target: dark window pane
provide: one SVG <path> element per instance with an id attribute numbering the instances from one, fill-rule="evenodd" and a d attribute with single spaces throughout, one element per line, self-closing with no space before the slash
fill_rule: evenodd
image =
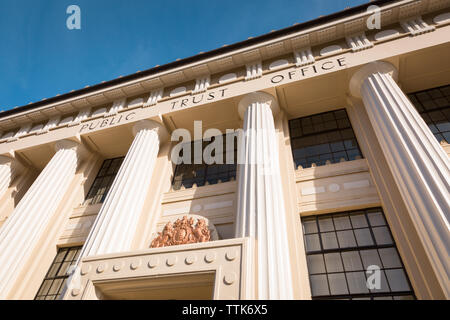
<path id="1" fill-rule="evenodd" d="M 68 277 L 67 271 L 77 258 L 82 247 L 73 247 L 71 248 L 65 248 L 59 249 L 52 264 L 49 269 L 43 281 L 41 286 L 38 291 L 35 298 L 37 300 L 53 300 L 57 299 L 62 291 L 64 284 Z"/>
<path id="2" fill-rule="evenodd" d="M 379 226 L 386 225 L 383 215 L 381 212 L 371 212 L 367 214 L 371 226 Z"/>
<path id="3" fill-rule="evenodd" d="M 328 277 L 331 295 L 339 295 L 348 294 L 347 284 L 346 283 L 346 279 L 344 273 L 336 273 L 332 274 L 329 274 Z"/>
<path id="4" fill-rule="evenodd" d="M 368 226 L 366 218 L 364 214 L 355 214 L 350 216 L 351 221 L 353 226 L 353 228 L 361 228 L 366 227 Z"/>
<path id="5" fill-rule="evenodd" d="M 109 159 L 104 161 L 87 195 L 84 203 L 87 205 L 102 203 L 105 199 L 108 193 L 124 159 L 124 157 L 119 157 L 121 158 Z"/>
<path id="6" fill-rule="evenodd" d="M 322 254 L 312 254 L 314 255 L 309 255 L 307 256 L 308 268 L 309 273 L 311 274 L 326 273 L 324 259 Z"/>
<path id="7" fill-rule="evenodd" d="M 351 229 L 351 225 L 349 217 L 346 215 L 344 216 L 337 216 L 333 217 L 333 219 L 336 230 L 340 230 Z"/>
<path id="8" fill-rule="evenodd" d="M 335 230 L 334 229 L 332 218 L 319 218 L 319 227 L 321 232 L 331 231 Z"/>
<path id="9" fill-rule="evenodd" d="M 199 140 L 191 142 L 188 147 L 192 150 L 192 160 L 193 164 L 186 163 L 182 163 L 176 166 L 174 176 L 172 182 L 172 188 L 178 191 L 182 185 L 186 188 L 190 188 L 194 186 L 203 186 L 207 184 L 215 184 L 232 180 L 236 177 L 237 141 L 237 137 L 235 133 L 228 136 L 213 137 L 210 141 L 203 141 Z M 205 148 L 212 149 L 208 146 L 218 139 L 222 139 L 224 145 L 223 149 L 217 148 L 210 154 L 219 162 L 206 163 L 203 158 L 203 152 Z M 194 151 L 196 147 L 202 150 L 201 155 L 196 157 Z M 290 142 L 294 145 L 300 145 L 302 140 L 296 139 Z M 291 133 L 293 132 L 297 135 L 301 135 L 298 129 L 291 129 Z M 234 141 L 230 147 L 226 142 L 228 141 Z M 231 160 L 234 163 L 226 163 Z"/>
<path id="10" fill-rule="evenodd" d="M 396 249 L 394 248 L 384 248 L 378 250 L 380 256 L 383 264 L 384 268 L 401 268 L 402 266 L 401 262 Z"/>
<path id="11" fill-rule="evenodd" d="M 328 233 L 323 233 L 321 234 L 321 238 L 323 246 L 324 251 L 325 250 L 338 248 L 338 244 L 335 232 L 326 232 Z"/>
<path id="12" fill-rule="evenodd" d="M 328 287 L 327 279 L 327 275 L 311 275 L 310 278 L 310 282 L 312 294 L 314 296 L 325 296 L 330 294 Z"/>
<path id="13" fill-rule="evenodd" d="M 374 227 L 376 228 L 372 228 L 372 230 L 374 234 L 375 239 L 378 245 L 394 244 L 393 243 L 393 241 L 390 235 L 390 233 L 387 227 Z"/>
<path id="14" fill-rule="evenodd" d="M 338 231 L 337 234 L 338 239 L 340 248 L 356 247 L 356 243 L 354 235 L 352 230 L 348 230 L 346 231 Z"/>
<path id="15" fill-rule="evenodd" d="M 366 279 L 364 272 L 348 272 L 350 273 L 346 273 L 349 289 L 351 294 L 358 294 L 369 293 L 369 290 L 367 286 Z"/>
<path id="16" fill-rule="evenodd" d="M 360 256 L 358 251 L 349 251 L 347 252 L 342 252 L 342 257 L 345 270 L 346 271 L 359 271 L 363 270 L 363 266 L 362 265 Z"/>
<path id="17" fill-rule="evenodd" d="M 364 228 L 362 229 L 358 229 L 354 230 L 355 235 L 358 246 L 369 246 L 374 244 L 370 231 L 368 228 Z"/>
<path id="18" fill-rule="evenodd" d="M 379 257 L 378 253 L 376 249 L 372 249 L 368 250 L 361 250 L 360 253 L 364 268 L 365 269 L 367 270 L 369 266 L 377 266 L 378 268 L 382 268 L 382 264 Z"/>
<path id="19" fill-rule="evenodd" d="M 403 269 L 393 269 L 391 270 L 385 270 L 386 275 L 392 292 L 397 292 L 410 291 L 410 289 L 406 275 Z"/>
<path id="20" fill-rule="evenodd" d="M 450 101 L 448 93 L 450 90 L 450 85 L 448 85 L 443 87 L 430 89 L 410 94 L 409 95 L 410 100 L 416 108 L 435 136 L 439 143 L 443 140 L 449 142 L 447 134 L 450 132 Z"/>
<path id="21" fill-rule="evenodd" d="M 307 254 L 308 271 L 310 276 L 313 299 L 345 299 L 349 300 L 368 299 L 393 299 L 394 293 L 396 298 L 415 298 L 399 255 L 394 243 L 381 208 L 305 217 L 302 221 Z"/>
<path id="22" fill-rule="evenodd" d="M 326 164 L 328 160 L 335 163 L 340 161 L 341 157 L 346 160 L 355 159 L 362 157 L 349 120 L 345 110 L 338 110 L 292 120 L 289 121 L 291 140 L 291 145 L 295 165 L 301 165 L 305 168 L 314 164 L 318 166 Z"/>
<path id="23" fill-rule="evenodd" d="M 380 270 L 379 273 L 380 277 L 380 281 L 379 282 L 375 281 L 371 281 L 369 278 L 368 281 L 371 284 L 376 286 L 374 287 L 370 288 L 370 291 L 374 293 L 385 292 L 390 292 L 390 291 L 384 270 Z M 373 279 L 377 279 L 375 278 L 370 278 Z M 378 285 L 380 286 L 377 287 L 377 284 Z M 374 276 L 374 274 L 371 275 Z"/>
<path id="24" fill-rule="evenodd" d="M 326 267 L 328 273 L 336 272 L 340 272 L 344 271 L 340 254 L 338 253 L 327 253 L 329 254 L 324 254 L 325 263 Z"/>
<path id="25" fill-rule="evenodd" d="M 318 234 L 314 234 L 310 235 L 306 235 L 305 237 L 306 241 L 306 250 L 309 251 L 317 251 L 321 250 L 319 238 Z"/>
<path id="26" fill-rule="evenodd" d="M 314 220 L 304 221 L 303 224 L 304 232 L 305 234 L 316 233 L 318 232 L 317 224 L 315 220 L 314 218 Z"/>

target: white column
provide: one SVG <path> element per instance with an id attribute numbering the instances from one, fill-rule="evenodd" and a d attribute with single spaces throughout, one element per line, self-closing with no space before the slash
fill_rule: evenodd
<path id="1" fill-rule="evenodd" d="M 8 155 L 0 155 L 0 199 L 8 188 L 9 188 L 11 183 L 15 176 L 17 176 L 23 168 L 23 167 L 18 160 Z"/>
<path id="2" fill-rule="evenodd" d="M 374 62 L 366 65 L 355 73 L 350 82 L 350 91 L 355 97 L 362 98 L 363 102 L 376 135 L 409 213 L 422 240 L 435 272 L 448 296 L 450 295 L 448 282 L 450 269 L 449 251 L 450 245 L 450 228 L 448 220 L 450 212 L 450 166 L 448 157 L 420 115 L 396 83 L 397 71 L 393 65 L 385 62 Z"/>
<path id="3" fill-rule="evenodd" d="M 142 120 L 134 126 L 133 131 L 135 138 L 119 170 L 104 202 L 83 248 L 78 261 L 87 256 L 110 253 L 122 252 L 130 250 L 142 208 L 144 204 L 157 158 L 160 144 L 167 138 L 167 131 L 162 125 L 154 121 Z"/>
<path id="4" fill-rule="evenodd" d="M 55 143 L 56 153 L 23 197 L 11 215 L 0 230 L 0 300 L 6 298 L 17 277 L 35 246 L 36 242 L 42 237 L 44 231 L 66 192 L 74 176 L 81 157 L 82 146 L 77 143 L 66 139 Z"/>
<path id="5" fill-rule="evenodd" d="M 257 292 L 256 299 L 293 299 L 292 281 L 288 242 L 286 233 L 287 229 L 280 171 L 278 145 L 273 116 L 280 110 L 274 97 L 264 92 L 255 92 L 245 96 L 239 103 L 239 112 L 244 121 L 244 135 L 240 144 L 238 186 L 238 205 L 236 223 L 236 237 L 250 237 L 255 239 L 254 257 L 251 262 L 253 270 L 257 270 L 256 280 Z"/>

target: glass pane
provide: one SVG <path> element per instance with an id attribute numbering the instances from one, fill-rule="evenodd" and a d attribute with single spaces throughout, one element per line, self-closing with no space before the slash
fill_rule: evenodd
<path id="1" fill-rule="evenodd" d="M 368 279 L 367 281 L 369 285 L 373 285 L 370 287 L 370 291 L 375 293 L 378 292 L 390 292 L 390 290 L 387 281 L 386 276 L 383 270 L 380 270 L 378 274 L 378 272 L 371 272 L 373 273 L 367 275 Z"/>
<path id="2" fill-rule="evenodd" d="M 334 232 L 328 232 L 326 233 L 322 233 L 321 236 L 323 248 L 325 250 L 329 249 L 333 249 L 338 248 L 338 245 L 336 235 Z"/>
<path id="3" fill-rule="evenodd" d="M 308 270 L 310 274 L 324 273 L 326 272 L 325 267 L 323 256 L 322 254 L 315 254 L 313 255 L 308 255 L 307 258 L 308 266 Z"/>
<path id="4" fill-rule="evenodd" d="M 57 294 L 60 286 L 65 279 L 55 279 L 52 284 L 48 293 L 49 294 Z"/>
<path id="5" fill-rule="evenodd" d="M 386 225 L 383 215 L 381 212 L 371 212 L 367 214 L 371 226 L 379 226 Z"/>
<path id="6" fill-rule="evenodd" d="M 363 266 L 362 265 L 360 256 L 358 251 L 349 251 L 347 252 L 342 252 L 342 257 L 345 270 L 346 271 L 358 271 L 363 270 Z"/>
<path id="7" fill-rule="evenodd" d="M 410 289 L 406 276 L 405 272 L 401 269 L 393 269 L 391 270 L 385 270 L 391 290 L 394 292 L 409 291 Z"/>
<path id="8" fill-rule="evenodd" d="M 378 245 L 394 244 L 393 243 L 393 241 L 390 235 L 390 233 L 387 227 L 376 227 L 372 229 L 375 239 Z"/>
<path id="9" fill-rule="evenodd" d="M 337 295 L 348 294 L 348 291 L 345 277 L 344 273 L 336 273 L 334 274 L 329 274 L 328 277 L 329 281 L 330 291 L 332 295 Z"/>
<path id="10" fill-rule="evenodd" d="M 68 250 L 69 249 L 60 249 L 57 254 L 55 258 L 54 262 L 62 262 Z"/>
<path id="11" fill-rule="evenodd" d="M 364 228 L 362 229 L 355 229 L 354 231 L 356 238 L 356 239 L 358 246 L 369 246 L 374 245 L 374 243 L 372 237 L 368 228 Z"/>
<path id="12" fill-rule="evenodd" d="M 396 300 L 414 300 L 414 297 L 410 295 L 407 295 L 403 296 L 395 296 L 393 297 L 395 301 Z"/>
<path id="13" fill-rule="evenodd" d="M 351 228 L 351 226 L 349 217 L 346 215 L 344 216 L 337 216 L 333 217 L 334 223 L 336 230 L 352 229 Z"/>
<path id="14" fill-rule="evenodd" d="M 343 271 L 343 267 L 340 255 L 339 253 L 327 253 L 329 254 L 324 254 L 324 257 L 327 270 L 328 273 L 335 272 L 341 272 Z"/>
<path id="15" fill-rule="evenodd" d="M 62 263 L 61 267 L 58 272 L 57 276 L 66 276 L 68 275 L 67 272 L 71 264 L 71 262 L 69 261 Z"/>
<path id="16" fill-rule="evenodd" d="M 53 264 L 50 269 L 46 277 L 49 278 L 55 277 L 58 271 L 61 264 L 62 263 L 55 263 L 57 264 Z"/>
<path id="17" fill-rule="evenodd" d="M 332 218 L 319 218 L 319 224 L 320 232 L 332 231 L 334 230 Z"/>
<path id="18" fill-rule="evenodd" d="M 303 225 L 304 231 L 305 234 L 316 233 L 318 232 L 317 224 L 315 220 L 315 219 L 313 220 L 307 220 L 303 221 Z"/>
<path id="19" fill-rule="evenodd" d="M 400 268 L 402 267 L 401 262 L 396 249 L 394 248 L 383 248 L 385 249 L 380 249 L 378 250 L 382 261 L 383 263 L 384 268 Z"/>
<path id="20" fill-rule="evenodd" d="M 369 293 L 369 289 L 367 288 L 366 279 L 364 273 L 365 272 L 348 272 L 350 273 L 346 273 L 347 280 L 349 288 L 351 294 L 356 294 Z"/>
<path id="21" fill-rule="evenodd" d="M 70 250 L 65 258 L 65 261 L 72 261 L 74 259 L 75 255 L 77 252 L 77 250 Z"/>
<path id="22" fill-rule="evenodd" d="M 51 285 L 52 281 L 53 280 L 45 280 L 42 285 L 38 293 L 38 295 L 43 295 L 47 294 L 48 291 Z"/>
<path id="23" fill-rule="evenodd" d="M 330 295 L 327 282 L 327 276 L 325 275 L 311 275 L 310 277 L 310 281 L 312 294 L 313 296 L 317 296 Z"/>
<path id="24" fill-rule="evenodd" d="M 337 234 L 338 239 L 340 248 L 356 247 L 356 241 L 352 230 L 347 230 L 349 231 L 338 231 Z"/>
<path id="25" fill-rule="evenodd" d="M 365 215 L 363 214 L 352 214 L 354 215 L 350 215 L 351 223 L 352 221 L 353 228 L 359 228 L 368 227 L 367 221 Z"/>
<path id="26" fill-rule="evenodd" d="M 306 250 L 310 252 L 311 251 L 317 251 L 321 250 L 319 238 L 318 234 L 314 234 L 310 235 L 305 235 L 306 245 Z"/>
<path id="27" fill-rule="evenodd" d="M 374 297 L 373 300 L 393 300 L 391 296 L 377 296 L 379 297 Z"/>
<path id="28" fill-rule="evenodd" d="M 369 266 L 374 265 L 381 269 L 382 265 L 376 249 L 372 249 L 370 250 L 361 250 L 360 253 L 363 263 L 364 269 L 367 269 Z"/>

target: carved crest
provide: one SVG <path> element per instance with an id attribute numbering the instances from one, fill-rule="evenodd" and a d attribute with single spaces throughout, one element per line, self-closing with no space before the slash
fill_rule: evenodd
<path id="1" fill-rule="evenodd" d="M 158 236 L 153 240 L 150 247 L 153 248 L 192 243 L 205 242 L 210 241 L 211 237 L 211 232 L 208 228 L 205 219 L 198 219 L 196 224 L 194 226 L 194 218 L 192 217 L 183 216 L 182 218 L 178 219 L 173 223 L 169 222 L 165 225 L 162 232 L 158 232 Z"/>

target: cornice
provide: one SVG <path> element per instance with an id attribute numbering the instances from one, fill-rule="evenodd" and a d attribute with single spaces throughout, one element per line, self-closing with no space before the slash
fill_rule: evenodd
<path id="1" fill-rule="evenodd" d="M 241 45 L 241 47 L 223 53 L 218 49 L 216 54 L 209 53 L 196 56 L 201 60 L 192 62 L 186 58 L 184 64 L 175 63 L 163 66 L 161 71 L 155 68 L 137 74 L 137 79 L 133 78 L 136 74 L 125 77 L 120 81 L 115 80 L 108 82 L 109 86 L 103 88 L 100 83 L 98 90 L 89 91 L 79 90 L 76 95 L 60 101 L 53 101 L 35 103 L 32 109 L 28 106 L 24 106 L 25 110 L 15 109 L 0 113 L 0 130 L 3 136 L 0 142 L 5 142 L 4 135 L 13 128 L 23 128 L 6 140 L 19 138 L 18 133 L 25 136 L 33 130 L 27 126 L 36 124 L 58 116 L 67 121 L 69 126 L 71 122 L 66 116 L 70 115 L 75 119 L 80 111 L 109 104 L 120 99 L 147 94 L 151 95 L 147 102 L 143 102 L 144 107 L 151 106 L 171 98 L 167 91 L 163 97 L 164 88 L 175 87 L 189 81 L 199 82 L 208 77 L 207 87 L 213 88 L 222 82 L 210 82 L 210 75 L 224 73 L 251 65 L 257 61 L 266 61 L 272 58 L 292 55 L 297 62 L 297 66 L 314 62 L 315 59 L 321 59 L 320 54 L 312 57 L 308 54 L 311 47 L 346 39 L 348 47 L 341 49 L 357 51 L 372 48 L 373 42 L 363 48 L 354 48 L 355 39 L 364 39 L 367 28 L 365 24 L 365 18 L 370 14 L 364 11 L 356 14 L 342 17 L 317 25 L 321 21 L 329 16 L 311 21 L 316 23 L 311 26 L 297 30 L 292 27 L 281 30 L 256 38 L 259 41 L 245 41 L 246 47 L 239 43 L 231 46 Z M 376 4 L 386 4 L 381 6 L 381 23 L 384 27 L 397 23 L 401 26 L 402 22 L 409 18 L 450 7 L 450 0 L 404 0 L 402 1 L 375 1 L 357 8 L 365 7 Z M 400 35 L 395 35 L 387 40 L 382 39 L 373 43 L 396 40 L 399 36 L 415 35 L 407 31 Z M 298 60 L 302 53 L 309 58 L 305 61 Z M 446 21 L 434 24 L 438 27 L 448 24 Z M 182 95 L 195 92 L 193 91 L 182 92 Z M 324 46 L 321 51 L 331 48 Z M 270 71 L 265 68 L 262 73 Z M 268 35 L 272 35 L 269 39 L 265 40 Z M 152 70 L 156 72 L 147 75 Z M 238 76 L 231 80 L 236 81 Z"/>

